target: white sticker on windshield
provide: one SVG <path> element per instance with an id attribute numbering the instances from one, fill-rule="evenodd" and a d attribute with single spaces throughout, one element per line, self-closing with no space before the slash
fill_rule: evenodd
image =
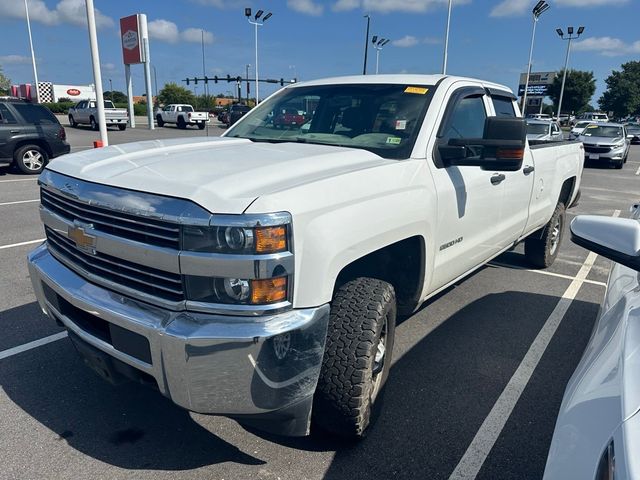
<path id="1" fill-rule="evenodd" d="M 405 120 L 396 120 L 395 129 L 398 130 L 404 130 L 406 129 L 407 121 Z"/>

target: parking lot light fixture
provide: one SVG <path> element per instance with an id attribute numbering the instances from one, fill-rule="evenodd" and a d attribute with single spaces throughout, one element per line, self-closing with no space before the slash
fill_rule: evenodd
<path id="1" fill-rule="evenodd" d="M 263 17 L 264 11 L 259 9 L 255 14 L 252 19 L 251 15 L 252 11 L 251 8 L 245 8 L 245 15 L 247 19 L 250 24 L 254 25 L 255 29 L 255 81 L 256 103 L 256 107 L 259 103 L 259 86 L 258 53 L 258 27 L 263 25 L 272 15 L 271 11 Z M 260 20 L 261 16 L 263 18 Z"/>
<path id="2" fill-rule="evenodd" d="M 452 6 L 452 0 L 448 0 L 448 10 L 446 27 L 445 40 L 443 59 L 442 75 L 446 75 L 448 59 L 449 34 L 450 29 L 450 25 Z"/>
<path id="3" fill-rule="evenodd" d="M 363 71 L 363 75 L 367 75 L 367 68 L 368 46 L 369 41 L 370 21 L 370 15 L 366 14 L 368 15 L 364 15 L 364 16 L 367 20 L 366 34 L 365 41 L 364 60 Z"/>
<path id="4" fill-rule="evenodd" d="M 565 36 L 561 28 L 555 29 L 561 39 L 568 40 L 567 50 L 565 60 L 560 96 L 558 106 L 557 116 L 558 120 L 560 119 L 567 73 L 570 52 L 571 46 L 571 41 L 580 37 L 583 32 L 584 32 L 585 28 L 584 26 L 580 26 L 574 36 L 574 29 L 572 26 L 567 28 L 567 35 Z"/>
<path id="5" fill-rule="evenodd" d="M 378 74 L 379 70 L 379 58 L 380 52 L 382 49 L 390 40 L 374 35 L 372 38 L 372 42 L 373 46 L 376 50 L 376 74 Z"/>
<path id="6" fill-rule="evenodd" d="M 526 112 L 526 108 L 527 92 L 529 84 L 531 70 L 532 64 L 532 57 L 534 45 L 536 28 L 538 20 L 541 14 L 548 10 L 551 6 L 544 1 L 545 0 L 541 0 L 535 6 L 532 11 L 533 24 L 531 42 L 529 56 L 526 79 L 522 103 L 522 110 L 523 116 Z"/>

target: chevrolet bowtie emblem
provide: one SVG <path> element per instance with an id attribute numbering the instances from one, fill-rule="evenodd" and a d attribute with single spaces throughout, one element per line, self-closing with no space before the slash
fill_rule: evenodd
<path id="1" fill-rule="evenodd" d="M 92 235 L 88 234 L 86 230 L 93 228 L 93 225 L 79 223 L 75 221 L 73 226 L 69 226 L 68 231 L 68 238 L 74 242 L 79 250 L 94 255 L 96 254 L 96 237 Z"/>

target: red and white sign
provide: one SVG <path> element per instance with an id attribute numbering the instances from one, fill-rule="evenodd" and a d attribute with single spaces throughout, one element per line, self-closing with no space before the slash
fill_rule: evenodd
<path id="1" fill-rule="evenodd" d="M 71 96 L 78 96 L 81 94 L 80 90 L 79 90 L 75 88 L 71 88 L 66 91 L 67 94 Z"/>
<path id="2" fill-rule="evenodd" d="M 144 62 L 143 48 L 141 42 L 142 40 L 140 20 L 140 15 L 132 15 L 130 16 L 121 18 L 120 21 L 122 48 L 124 64 L 126 65 L 142 63 Z"/>

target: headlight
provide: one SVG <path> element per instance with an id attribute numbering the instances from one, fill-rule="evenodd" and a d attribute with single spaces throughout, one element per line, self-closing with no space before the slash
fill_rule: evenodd
<path id="1" fill-rule="evenodd" d="M 284 252 L 288 249 L 288 225 L 253 227 L 223 226 L 183 226 L 183 250 L 199 252 L 246 254 L 263 254 Z"/>
<path id="2" fill-rule="evenodd" d="M 181 249 L 185 252 L 199 252 L 198 257 L 209 266 L 205 269 L 199 269 L 197 274 L 189 273 L 183 275 L 185 292 L 188 301 L 204 303 L 253 306 L 279 304 L 290 299 L 292 284 L 293 267 L 291 237 L 291 215 L 285 212 L 261 215 L 214 215 L 209 225 L 183 225 L 182 230 L 182 242 Z M 218 261 L 222 268 L 217 268 Z"/>
<path id="3" fill-rule="evenodd" d="M 617 149 L 622 148 L 625 146 L 625 142 L 623 141 L 621 142 L 615 143 L 613 146 L 613 148 Z"/>

